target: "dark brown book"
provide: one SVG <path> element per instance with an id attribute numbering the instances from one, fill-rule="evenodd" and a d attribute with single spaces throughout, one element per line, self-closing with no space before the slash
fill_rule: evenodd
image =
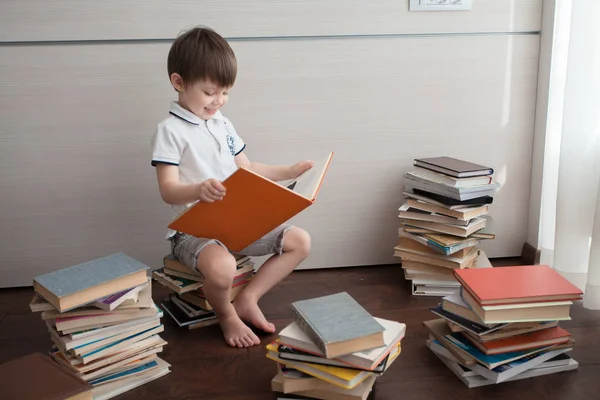
<path id="1" fill-rule="evenodd" d="M 93 400 L 92 385 L 77 377 L 42 353 L 34 353 L 5 363 L 0 366 L 0 386 L 3 399 L 20 400 Z"/>
<path id="2" fill-rule="evenodd" d="M 450 176 L 457 178 L 462 178 L 478 176 L 490 175 L 494 172 L 492 168 L 478 164 L 450 157 L 435 157 L 433 158 L 423 158 L 414 160 L 414 165 Z"/>

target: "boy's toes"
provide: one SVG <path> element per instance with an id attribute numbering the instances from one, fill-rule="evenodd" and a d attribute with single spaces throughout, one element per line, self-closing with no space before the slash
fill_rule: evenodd
<path id="1" fill-rule="evenodd" d="M 260 343 L 260 341 L 250 328 L 242 322 L 236 314 L 234 314 L 228 317 L 222 318 L 218 321 L 221 325 L 226 343 L 233 347 L 243 348 L 252 346 Z"/>
<path id="2" fill-rule="evenodd" d="M 257 336 L 253 334 L 252 337 L 248 338 L 248 339 L 251 343 L 251 345 L 258 345 L 260 344 L 260 340 Z"/>
<path id="3" fill-rule="evenodd" d="M 263 317 L 255 319 L 253 325 L 257 328 L 263 331 L 268 333 L 272 333 L 275 332 L 275 328 L 274 324 L 269 322 Z"/>

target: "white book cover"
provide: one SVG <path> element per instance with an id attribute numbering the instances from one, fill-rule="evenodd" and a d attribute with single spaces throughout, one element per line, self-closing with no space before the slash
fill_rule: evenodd
<path id="1" fill-rule="evenodd" d="M 385 328 L 384 334 L 384 340 L 385 346 L 361 352 L 357 352 L 347 355 L 335 358 L 336 360 L 348 363 L 348 364 L 361 366 L 374 364 L 384 357 L 386 353 L 390 351 L 394 345 L 403 338 L 406 330 L 406 325 L 403 323 L 383 319 L 375 317 L 375 320 Z M 299 327 L 296 323 L 291 323 L 279 333 L 279 337 L 280 343 L 295 348 L 319 355 L 323 355 L 319 348 L 311 340 Z"/>
<path id="2" fill-rule="evenodd" d="M 510 363 L 502 365 L 491 370 L 479 364 L 468 366 L 462 366 L 489 380 L 495 383 L 500 383 L 505 381 L 524 372 L 540 365 L 559 355 L 572 350 L 571 348 L 562 348 L 564 349 L 551 350 L 520 359 Z M 458 360 L 444 347 L 436 341 L 431 341 L 428 346 L 431 351 L 452 361 L 460 364 Z"/>
<path id="3" fill-rule="evenodd" d="M 505 380 L 504 382 L 519 380 L 524 379 L 561 372 L 573 370 L 578 368 L 578 362 L 571 358 L 570 359 L 567 365 L 554 365 L 546 366 L 542 363 L 535 367 L 512 377 Z M 464 369 L 458 363 L 438 354 L 434 352 L 432 353 L 445 364 L 467 387 L 471 388 L 496 384 L 498 383 L 479 375 L 469 376 L 463 376 Z"/>

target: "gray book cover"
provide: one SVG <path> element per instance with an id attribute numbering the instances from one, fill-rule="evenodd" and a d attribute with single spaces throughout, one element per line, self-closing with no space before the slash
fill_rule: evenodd
<path id="1" fill-rule="evenodd" d="M 383 326 L 354 299 L 346 291 L 336 294 L 294 302 L 292 305 L 294 320 L 307 335 L 325 352 L 325 347 L 329 344 L 368 336 L 385 330 Z"/>
<path id="2" fill-rule="evenodd" d="M 95 286 L 147 269 L 146 265 L 122 253 L 117 253 L 103 257 L 56 271 L 36 277 L 34 281 L 45 288 L 59 298 L 88 289 Z"/>
<path id="3" fill-rule="evenodd" d="M 462 188 L 458 188 L 447 186 L 426 180 L 411 174 L 408 171 L 404 176 L 405 191 L 411 192 L 414 188 L 462 201 L 484 196 L 492 196 L 501 187 L 497 182 L 480 187 Z"/>

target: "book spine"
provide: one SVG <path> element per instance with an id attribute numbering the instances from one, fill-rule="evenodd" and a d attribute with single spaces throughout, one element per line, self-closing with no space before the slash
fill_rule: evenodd
<path id="1" fill-rule="evenodd" d="M 292 319 L 298 326 L 311 340 L 321 351 L 327 358 L 327 349 L 325 344 L 316 331 L 300 312 L 293 304 L 292 307 Z"/>

